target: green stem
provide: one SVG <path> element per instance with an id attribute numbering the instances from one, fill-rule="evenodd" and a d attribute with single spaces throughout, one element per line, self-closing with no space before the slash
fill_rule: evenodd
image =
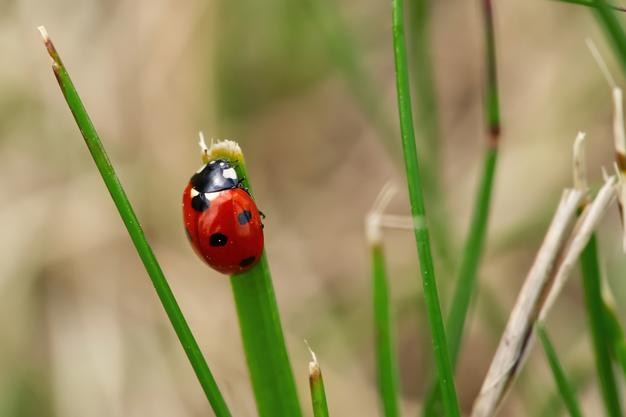
<path id="1" fill-rule="evenodd" d="M 445 415 L 449 417 L 456 417 L 460 416 L 459 406 L 448 349 L 435 276 L 430 244 L 428 229 L 426 225 L 425 208 L 419 170 L 412 115 L 408 70 L 404 32 L 404 17 L 402 0 L 392 0 L 392 22 L 397 94 L 404 159 L 412 214 L 415 224 L 415 236 L 421 273 L 424 296 L 431 335 L 435 360 L 442 396 Z"/>
<path id="2" fill-rule="evenodd" d="M 435 80 L 429 42 L 429 0 L 416 0 L 408 3 L 408 8 L 410 25 L 408 29 L 410 54 L 412 72 L 415 76 L 414 90 L 415 108 L 415 119 L 417 130 L 418 146 L 422 146 L 423 154 L 428 156 L 419 161 L 422 169 L 424 193 L 429 197 L 429 210 L 435 250 L 442 260 L 442 265 L 446 271 L 454 271 L 455 267 L 452 246 L 450 240 L 446 199 L 442 189 L 441 180 L 441 135 L 437 107 Z M 444 287 L 449 280 L 441 282 Z"/>
<path id="3" fill-rule="evenodd" d="M 230 277 L 239 320 L 241 335 L 260 417 L 275 417 L 280 416 L 299 417 L 301 413 L 296 387 L 286 347 L 266 256 L 264 254 L 259 263 L 248 271 Z"/>
<path id="4" fill-rule="evenodd" d="M 626 376 L 626 340 L 623 329 L 620 323 L 616 313 L 605 301 L 604 303 L 604 307 L 606 323 L 607 328 L 609 331 L 608 337 L 610 338 L 611 354 L 613 355 L 614 359 L 620 366 L 625 378 Z"/>
<path id="5" fill-rule="evenodd" d="M 580 5 L 588 7 L 597 7 L 596 3 L 595 5 L 593 1 L 594 0 L 552 0 L 554 1 Z M 626 11 L 626 8 L 619 6 L 612 5 L 608 5 L 611 9 L 622 12 Z"/>
<path id="6" fill-rule="evenodd" d="M 392 329 L 388 282 L 384 261 L 384 253 L 380 244 L 374 244 L 371 248 L 372 265 L 373 275 L 374 319 L 376 342 L 376 347 L 378 382 L 378 386 L 385 417 L 399 417 L 398 398 L 398 386 L 397 361 Z"/>
<path id="7" fill-rule="evenodd" d="M 569 382 L 561 365 L 555 350 L 547 334 L 543 325 L 539 323 L 536 328 L 539 337 L 543 346 L 545 354 L 553 374 L 554 379 L 565 405 L 568 410 L 571 417 L 582 417 L 581 409 L 572 386 Z"/>
<path id="8" fill-rule="evenodd" d="M 483 172 L 474 205 L 474 209 L 469 232 L 465 244 L 455 289 L 446 323 L 452 366 L 455 367 L 460 349 L 464 328 L 472 297 L 476 290 L 477 273 L 483 253 L 486 236 L 492 192 L 495 175 L 500 137 L 500 117 L 496 59 L 496 52 L 492 5 L 490 0 L 482 0 L 484 21 L 485 49 L 485 100 L 484 107 L 485 121 L 487 132 L 487 147 L 485 152 Z M 424 416 L 433 416 L 437 414 L 436 405 L 439 401 L 439 395 L 434 384 L 426 396 L 423 411 Z"/>
<path id="9" fill-rule="evenodd" d="M 309 380 L 312 405 L 314 417 L 329 417 L 329 412 L 326 397 L 322 373 L 319 364 L 315 358 L 309 365 Z"/>
<path id="10" fill-rule="evenodd" d="M 611 361 L 609 349 L 605 339 L 608 333 L 603 303 L 601 296 L 600 274 L 596 238 L 594 233 L 581 254 L 580 258 L 582 270 L 584 293 L 587 312 L 600 387 L 608 417 L 619 417 L 623 415 L 621 409 L 617 387 Z"/>
<path id="11" fill-rule="evenodd" d="M 626 34 L 620 22 L 609 4 L 604 0 L 592 0 L 590 2 L 594 9 L 595 14 L 599 21 L 601 26 L 604 30 L 606 35 L 611 43 L 624 72 L 626 72 Z"/>
<path id="12" fill-rule="evenodd" d="M 259 415 L 263 417 L 273 417 L 282 416 L 297 417 L 302 416 L 294 378 L 286 347 L 267 258 L 264 252 L 258 263 L 249 270 L 231 276 L 231 285 L 236 306 L 243 345 Z M 205 160 L 225 159 L 231 162 L 235 168 L 242 187 L 252 193 L 243 154 L 238 144 L 232 141 L 223 141 L 215 144 L 208 149 Z"/>
<path id="13" fill-rule="evenodd" d="M 81 132 L 87 146 L 122 219 L 151 280 L 159 298 L 201 385 L 217 417 L 230 417 L 231 415 L 198 345 L 186 321 L 151 248 L 147 241 L 137 218 L 84 106 L 53 44 L 42 27 L 41 31 L 48 51 L 53 61 L 52 67 L 62 92 Z"/>

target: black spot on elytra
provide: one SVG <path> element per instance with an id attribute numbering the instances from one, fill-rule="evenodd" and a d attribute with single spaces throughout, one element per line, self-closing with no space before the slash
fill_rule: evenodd
<path id="1" fill-rule="evenodd" d="M 238 221 L 240 225 L 244 225 L 248 223 L 251 219 L 252 218 L 252 214 L 250 211 L 246 210 L 245 210 L 241 212 L 240 212 L 237 217 L 238 217 Z"/>
<path id="2" fill-rule="evenodd" d="M 210 245 L 213 246 L 225 246 L 228 240 L 227 236 L 221 233 L 215 233 L 210 236 L 209 241 Z"/>
<path id="3" fill-rule="evenodd" d="M 210 203 L 202 192 L 191 199 L 191 205 L 193 209 L 199 212 L 203 212 L 204 211 L 210 207 Z"/>
<path id="4" fill-rule="evenodd" d="M 249 256 L 251 257 L 244 258 L 244 259 L 240 261 L 239 266 L 242 267 L 246 267 L 250 265 L 255 261 L 255 257 L 253 256 Z"/>

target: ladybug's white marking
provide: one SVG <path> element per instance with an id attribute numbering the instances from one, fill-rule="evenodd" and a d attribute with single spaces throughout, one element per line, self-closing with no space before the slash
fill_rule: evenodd
<path id="1" fill-rule="evenodd" d="M 218 192 L 205 193 L 205 196 L 208 201 L 211 201 L 218 197 L 220 195 L 221 191 L 216 191 Z"/>
<path id="2" fill-rule="evenodd" d="M 224 177 L 225 178 L 231 179 L 236 181 L 237 180 L 237 176 L 236 172 L 234 168 L 229 168 L 224 170 L 223 170 L 222 174 Z"/>
<path id="3" fill-rule="evenodd" d="M 198 195 L 200 194 L 199 191 L 194 188 L 191 188 L 190 192 L 191 198 L 193 198 Z"/>

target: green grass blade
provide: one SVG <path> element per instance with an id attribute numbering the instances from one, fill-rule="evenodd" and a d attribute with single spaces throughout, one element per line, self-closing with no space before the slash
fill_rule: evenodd
<path id="1" fill-rule="evenodd" d="M 81 132 L 87 146 L 124 223 L 174 329 L 204 391 L 217 417 L 230 417 L 231 415 L 198 345 L 186 321 L 151 248 L 147 241 L 137 218 L 86 110 L 53 44 L 42 26 L 40 29 L 48 52 L 53 60 L 52 67 L 62 92 Z"/>
<path id="2" fill-rule="evenodd" d="M 423 178 L 424 193 L 429 199 L 429 209 L 434 249 L 441 259 L 441 263 L 445 270 L 450 272 L 455 270 L 455 262 L 452 245 L 450 239 L 447 204 L 441 183 L 441 133 L 439 123 L 436 88 L 429 42 L 429 31 L 430 7 L 429 0 L 414 0 L 407 4 L 410 25 L 407 30 L 409 34 L 409 53 L 411 73 L 415 75 L 413 86 L 415 105 L 415 118 L 417 133 L 417 143 L 422 150 L 422 154 L 428 156 L 419 160 Z M 442 286 L 447 284 L 446 280 L 442 282 Z"/>
<path id="3" fill-rule="evenodd" d="M 622 416 L 621 408 L 615 376 L 613 372 L 609 348 L 605 340 L 608 332 L 601 293 L 600 274 L 596 237 L 594 233 L 581 254 L 580 258 L 582 269 L 583 284 L 585 301 L 596 364 L 601 393 L 608 416 L 613 417 Z"/>
<path id="4" fill-rule="evenodd" d="M 456 286 L 447 323 L 450 351 L 452 362 L 456 363 L 461 344 L 464 327 L 470 303 L 476 287 L 476 278 L 483 252 L 487 229 L 490 205 L 497 161 L 500 132 L 500 115 L 497 76 L 495 41 L 491 0 L 483 0 L 483 8 L 485 24 L 486 65 L 485 96 L 485 114 L 488 137 L 484 160 L 484 166 L 479 188 L 476 197 L 470 228 L 464 249 Z"/>
<path id="5" fill-rule="evenodd" d="M 611 353 L 614 359 L 620 366 L 626 379 L 626 340 L 623 329 L 621 325 L 614 309 L 604 302 L 605 324 L 608 331 L 607 335 L 610 340 Z"/>
<path id="6" fill-rule="evenodd" d="M 496 53 L 491 0 L 482 0 L 483 7 L 485 42 L 485 65 L 486 69 L 485 86 L 485 120 L 488 137 L 484 160 L 483 172 L 474 205 L 474 209 L 469 232 L 465 243 L 456 285 L 447 319 L 446 326 L 453 369 L 457 361 L 468 311 L 472 297 L 475 292 L 477 274 L 483 252 L 487 229 L 490 205 L 497 161 L 500 132 L 500 115 L 497 79 Z M 423 416 L 433 416 L 438 414 L 436 407 L 440 397 L 438 391 L 433 384 L 426 397 L 423 410 Z"/>
<path id="7" fill-rule="evenodd" d="M 298 417 L 302 415 L 295 382 L 285 342 L 267 258 L 265 252 L 256 266 L 247 271 L 231 276 L 231 285 L 236 306 L 243 345 L 258 410 L 260 417 L 276 417 L 281 416 Z M 223 141 L 212 146 L 208 151 L 207 160 L 221 158 L 231 161 L 236 168 L 238 178 L 242 178 L 242 186 L 252 193 L 244 159 L 239 145 L 232 141 Z"/>
<path id="8" fill-rule="evenodd" d="M 389 288 L 382 245 L 378 243 L 371 246 L 372 273 L 373 283 L 374 320 L 376 344 L 376 358 L 379 394 L 382 402 L 383 413 L 384 417 L 399 417 L 398 396 L 398 382 L 397 360 L 392 328 Z"/>
<path id="9" fill-rule="evenodd" d="M 329 417 L 329 413 L 321 368 L 312 350 L 311 352 L 313 359 L 309 364 L 309 381 L 313 413 L 314 417 Z"/>
<path id="10" fill-rule="evenodd" d="M 544 351 L 552 372 L 559 392 L 571 417 L 582 417 L 581 409 L 572 386 L 568 380 L 558 358 L 555 350 L 544 328 L 543 324 L 539 323 L 536 328 L 539 337 L 543 346 Z"/>
<path id="11" fill-rule="evenodd" d="M 377 91 L 376 86 L 367 70 L 362 58 L 361 48 L 351 34 L 347 25 L 339 12 L 337 3 L 329 0 L 306 0 L 319 24 L 320 33 L 324 41 L 331 59 L 340 72 L 350 92 L 355 99 L 360 109 L 377 130 L 380 138 L 387 148 L 391 155 L 399 156 L 397 146 L 393 141 L 394 131 L 388 117 L 385 113 L 380 99 L 381 91 Z"/>
<path id="12" fill-rule="evenodd" d="M 422 282 L 429 326 L 432 340 L 435 362 L 442 394 L 443 408 L 447 417 L 458 417 L 460 413 L 458 399 L 456 391 L 441 310 L 434 270 L 428 229 L 426 225 L 424 200 L 418 163 L 415 135 L 413 126 L 408 69 L 404 31 L 404 16 L 402 0 L 392 0 L 392 17 L 393 45 L 395 62 L 397 94 L 403 152 L 412 214 L 415 224 L 415 236 L 422 278 Z"/>
<path id="13" fill-rule="evenodd" d="M 594 0 L 552 0 L 554 1 L 580 5 L 588 7 L 597 7 L 597 5 L 592 1 Z M 612 5 L 608 5 L 611 9 L 622 12 L 626 11 L 626 8 L 619 6 Z"/>
<path id="14" fill-rule="evenodd" d="M 604 0 L 591 0 L 595 14 L 600 24 L 609 40 L 620 63 L 624 72 L 626 73 L 626 34 L 614 11 L 608 3 Z"/>
<path id="15" fill-rule="evenodd" d="M 251 270 L 230 277 L 237 310 L 242 339 L 260 417 L 290 416 L 297 417 L 301 415 L 296 387 L 285 343 L 266 256 L 264 254 L 259 263 Z"/>

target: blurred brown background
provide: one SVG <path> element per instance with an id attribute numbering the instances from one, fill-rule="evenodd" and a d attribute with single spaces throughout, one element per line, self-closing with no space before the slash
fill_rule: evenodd
<path id="1" fill-rule="evenodd" d="M 0 416 L 199 416 L 212 415 L 60 93 L 36 27 L 45 24 L 81 94 L 165 272 L 235 416 L 255 416 L 228 279 L 208 269 L 190 250 L 181 226 L 181 192 L 200 162 L 196 140 L 198 129 L 210 137 L 239 139 L 245 153 L 258 205 L 266 214 L 266 243 L 285 332 L 305 412 L 310 415 L 306 378 L 308 355 L 303 340 L 307 338 L 321 360 L 333 416 L 377 416 L 368 252 L 362 222 L 382 184 L 394 179 L 403 191 L 393 202 L 390 213 L 408 214 L 397 127 L 389 1 L 228 1 L 64 1 L 0 0 L 0 153 Z M 463 408 L 469 409 L 489 363 L 504 323 L 563 187 L 571 184 L 571 145 L 577 130 L 587 130 L 589 172 L 593 183 L 600 181 L 600 166 L 612 166 L 610 91 L 583 43 L 586 36 L 595 39 L 619 83 L 624 79 L 589 9 L 547 1 L 525 2 L 507 0 L 495 3 L 503 135 L 487 249 L 480 275 L 482 281 L 457 374 Z M 441 178 L 447 203 L 448 238 L 454 266 L 466 232 L 485 144 L 482 116 L 482 21 L 477 2 L 441 1 L 431 9 L 430 39 L 442 135 Z M 388 231 L 384 237 L 396 308 L 404 414 L 415 416 L 432 369 L 413 236 L 407 231 Z M 548 323 L 563 362 L 579 382 L 586 409 L 599 410 L 579 284 L 573 279 Z M 553 383 L 541 351 L 536 350 L 500 414 L 509 416 L 554 415 Z M 618 302 L 626 300 L 616 214 L 612 212 L 599 237 L 605 269 Z M 351 39 L 350 50 L 360 64 L 364 79 L 355 81 L 345 71 L 337 39 L 327 33 L 342 33 Z M 455 268 L 437 263 L 444 306 L 452 286 Z M 383 122 L 377 124 L 356 92 L 368 91 Z M 391 136 L 379 128 L 383 123 L 391 127 Z"/>

